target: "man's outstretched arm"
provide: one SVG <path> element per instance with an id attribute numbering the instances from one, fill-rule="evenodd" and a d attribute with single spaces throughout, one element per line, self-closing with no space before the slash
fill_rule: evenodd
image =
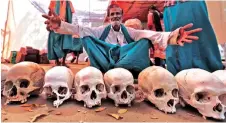
<path id="1" fill-rule="evenodd" d="M 158 32 L 147 30 L 136 30 L 131 32 L 134 32 L 135 40 L 138 40 L 143 38 L 147 38 L 151 40 L 153 44 L 159 44 L 161 48 L 165 49 L 169 43 L 169 45 L 178 45 L 183 46 L 185 42 L 188 43 L 192 43 L 192 41 L 197 40 L 198 40 L 198 38 L 197 36 L 193 36 L 191 35 L 201 31 L 203 29 L 199 28 L 191 30 L 188 30 L 188 28 L 190 28 L 194 25 L 191 23 L 177 29 L 171 32 Z M 186 31 L 187 30 L 189 31 Z"/>
<path id="2" fill-rule="evenodd" d="M 80 36 L 81 37 L 88 36 L 92 36 L 97 37 L 98 35 L 96 33 L 97 28 L 84 27 L 78 24 L 72 24 L 62 21 L 58 15 L 56 15 L 56 13 L 52 11 L 51 10 L 51 15 L 42 15 L 42 17 L 46 18 L 45 24 L 47 25 L 47 28 L 57 33 L 64 34 L 72 35 L 76 34 Z"/>

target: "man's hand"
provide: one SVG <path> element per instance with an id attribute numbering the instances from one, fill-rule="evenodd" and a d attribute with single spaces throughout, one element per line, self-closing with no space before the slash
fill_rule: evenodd
<path id="1" fill-rule="evenodd" d="M 43 15 L 41 16 L 47 19 L 45 22 L 46 25 L 47 23 L 47 30 L 54 30 L 59 28 L 61 23 L 61 21 L 60 17 L 53 11 L 51 9 L 49 15 Z"/>
<path id="2" fill-rule="evenodd" d="M 186 31 L 186 29 L 190 28 L 194 25 L 191 23 L 189 24 L 188 24 L 183 27 L 179 30 L 180 35 L 178 40 L 177 43 L 181 46 L 183 46 L 185 41 L 187 43 L 192 43 L 192 40 L 197 40 L 200 38 L 196 36 L 192 36 L 191 34 L 196 33 L 202 31 L 202 28 L 193 29 L 193 30 Z"/>

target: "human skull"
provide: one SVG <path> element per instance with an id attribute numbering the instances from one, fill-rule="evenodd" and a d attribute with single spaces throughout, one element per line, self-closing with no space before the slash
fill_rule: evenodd
<path id="1" fill-rule="evenodd" d="M 39 95 L 42 91 L 43 89 L 45 72 L 43 68 L 36 63 L 30 62 L 21 62 L 12 66 L 9 70 L 6 77 L 6 82 L 5 80 L 3 94 L 7 99 L 6 104 L 10 102 L 18 101 L 22 103 L 25 103 L 30 95 Z"/>
<path id="2" fill-rule="evenodd" d="M 72 90 L 74 76 L 72 71 L 68 68 L 64 66 L 56 66 L 47 71 L 45 78 L 44 91 L 47 98 L 54 98 L 58 99 L 54 101 L 53 104 L 54 106 L 58 108 L 63 102 L 71 97 L 71 88 Z"/>
<path id="3" fill-rule="evenodd" d="M 133 85 L 134 80 L 133 75 L 127 70 L 123 68 L 117 68 L 107 71 L 104 75 L 104 79 L 106 87 L 107 93 L 108 93 L 108 97 L 114 100 L 115 104 L 115 106 L 118 106 L 120 104 L 128 104 L 128 106 L 131 106 L 131 102 L 135 99 L 135 92 L 134 83 Z"/>
<path id="4" fill-rule="evenodd" d="M 225 85 L 226 87 L 226 70 L 218 70 L 212 73 L 217 76 Z"/>
<path id="5" fill-rule="evenodd" d="M 224 84 L 225 86 L 225 90 L 226 88 L 226 70 L 218 70 L 212 73 L 219 78 Z M 224 95 L 219 96 L 219 99 L 223 102 L 221 103 L 225 105 L 225 112 L 226 110 L 226 94 L 222 94 Z"/>
<path id="6" fill-rule="evenodd" d="M 1 64 L 1 92 L 3 92 L 5 80 L 6 80 L 6 76 L 8 71 L 9 71 L 10 67 L 7 66 L 3 64 Z"/>
<path id="7" fill-rule="evenodd" d="M 223 82 L 214 75 L 207 71 L 201 69 L 195 68 L 191 69 L 184 70 L 178 73 L 175 77 L 178 83 L 179 87 L 179 94 L 182 99 L 181 103 L 182 102 L 186 103 L 192 106 L 198 110 L 203 116 L 204 118 L 208 117 L 212 117 L 216 119 L 225 119 L 224 113 L 225 113 L 224 105 L 222 103 L 220 99 L 221 96 L 226 94 L 226 90 L 224 85 Z"/>
<path id="8" fill-rule="evenodd" d="M 103 98 L 105 99 L 107 95 L 103 79 L 103 75 L 101 71 L 96 68 L 90 66 L 85 68 L 84 68 L 79 71 L 75 76 L 75 80 L 74 84 L 75 90 L 74 98 L 79 101 L 84 101 L 84 107 L 86 107 L 90 108 L 97 105 L 101 106 L 101 99 Z"/>
<path id="9" fill-rule="evenodd" d="M 147 99 L 152 103 L 160 110 L 165 112 L 166 113 L 175 113 L 176 111 L 176 105 L 179 101 L 178 94 L 178 86 L 176 81 L 174 77 L 170 72 L 163 68 L 158 66 L 153 66 L 145 69 L 139 74 L 138 79 L 138 84 Z"/>

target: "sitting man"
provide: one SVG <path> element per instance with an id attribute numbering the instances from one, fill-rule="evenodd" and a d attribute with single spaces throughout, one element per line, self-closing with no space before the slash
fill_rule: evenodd
<path id="1" fill-rule="evenodd" d="M 61 21 L 59 17 L 53 12 L 53 16 L 44 15 L 42 16 L 48 20 L 45 23 L 50 29 L 58 33 L 63 34 L 79 34 L 82 39 L 83 45 L 89 57 L 90 61 L 90 65 L 95 67 L 99 69 L 103 72 L 105 72 L 112 68 L 121 67 L 125 68 L 131 71 L 134 75 L 138 75 L 140 71 L 150 66 L 149 53 L 149 48 L 152 44 L 156 44 L 162 48 L 166 48 L 167 44 L 176 45 L 181 45 L 185 42 L 191 43 L 191 40 L 196 40 L 199 38 L 195 36 L 191 36 L 191 34 L 201 31 L 203 29 L 200 28 L 188 31 L 186 30 L 194 25 L 190 24 L 183 27 L 177 29 L 172 32 L 158 32 L 147 30 L 136 30 L 125 26 L 121 23 L 122 21 L 123 11 L 117 4 L 113 4 L 108 7 L 107 14 L 110 20 L 110 24 L 106 26 L 94 27 L 84 27 L 80 25 L 74 25 Z"/>

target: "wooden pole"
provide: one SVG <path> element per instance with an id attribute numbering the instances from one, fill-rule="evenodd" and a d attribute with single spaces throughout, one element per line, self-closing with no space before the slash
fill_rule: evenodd
<path id="1" fill-rule="evenodd" d="M 3 58 L 3 55 L 5 47 L 4 45 L 5 45 L 6 36 L 7 32 L 6 33 L 7 29 L 6 30 L 8 23 L 9 10 L 10 6 L 10 4 L 11 0 L 9 0 L 8 3 L 7 17 L 6 19 L 4 31 L 2 32 L 4 32 L 3 41 L 2 54 L 1 58 L 2 56 Z"/>

